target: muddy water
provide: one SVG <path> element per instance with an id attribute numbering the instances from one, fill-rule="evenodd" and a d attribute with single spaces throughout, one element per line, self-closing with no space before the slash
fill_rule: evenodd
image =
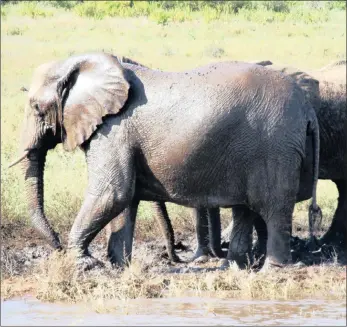
<path id="1" fill-rule="evenodd" d="M 317 326 L 346 326 L 346 302 L 315 301 L 311 300 L 287 302 L 273 301 L 238 301 L 209 298 L 184 298 L 162 299 L 144 299 L 130 300 L 126 302 L 112 302 L 112 310 L 108 313 L 96 313 L 90 306 L 42 303 L 31 297 L 1 302 L 1 325 L 23 325 L 27 326 L 32 325 L 38 326 L 43 325 L 81 325 L 90 326 L 133 325 L 175 325 L 232 325 L 236 326 L 247 325 L 275 325 L 296 326 L 300 325 Z M 101 304 L 99 309 L 103 309 Z"/>

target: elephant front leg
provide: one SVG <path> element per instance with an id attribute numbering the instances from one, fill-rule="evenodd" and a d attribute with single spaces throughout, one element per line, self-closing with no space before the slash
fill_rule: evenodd
<path id="1" fill-rule="evenodd" d="M 130 264 L 132 256 L 132 251 L 134 231 L 136 219 L 137 211 L 139 203 L 138 201 L 133 201 L 133 203 L 125 209 L 122 213 L 112 220 L 110 224 L 110 232 L 108 240 L 108 257 L 112 265 L 119 267 Z"/>
<path id="2" fill-rule="evenodd" d="M 90 269 L 99 264 L 101 264 L 89 254 L 88 247 L 90 243 L 95 237 L 112 219 L 120 214 L 126 207 L 127 203 L 124 201 L 115 200 L 115 194 L 114 189 L 108 188 L 100 195 L 96 195 L 92 193 L 88 193 L 85 199 L 74 223 L 70 232 L 68 245 L 68 249 L 76 251 L 79 260 L 78 261 L 85 270 Z"/>
<path id="3" fill-rule="evenodd" d="M 226 263 L 230 262 L 235 261 L 240 268 L 245 268 L 251 264 L 252 235 L 253 227 L 253 223 L 254 215 L 251 210 L 244 206 L 236 207 L 232 208 L 233 216 L 233 225 L 230 235 L 230 239 L 229 246 Z M 223 265 L 225 268 L 226 264 Z"/>

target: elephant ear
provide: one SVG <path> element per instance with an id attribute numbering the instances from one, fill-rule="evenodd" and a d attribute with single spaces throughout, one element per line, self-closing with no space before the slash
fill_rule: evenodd
<path id="1" fill-rule="evenodd" d="M 87 140 L 102 122 L 103 117 L 110 114 L 116 114 L 121 110 L 128 98 L 129 84 L 125 77 L 123 68 L 118 61 L 116 57 L 102 53 L 96 53 L 83 56 L 73 57 L 64 62 L 60 69 L 59 74 L 60 77 L 57 86 L 58 98 L 60 98 L 61 107 L 57 110 L 62 113 L 62 124 L 64 128 L 63 143 L 65 149 L 69 151 L 73 150 Z"/>
<path id="2" fill-rule="evenodd" d="M 318 109 L 321 103 L 319 87 L 319 81 L 312 76 L 296 68 L 288 66 L 278 65 L 271 65 L 267 68 L 280 71 L 286 74 L 295 80 L 295 81 L 301 88 L 304 92 L 305 96 L 308 101 L 313 107 L 314 109 Z"/>

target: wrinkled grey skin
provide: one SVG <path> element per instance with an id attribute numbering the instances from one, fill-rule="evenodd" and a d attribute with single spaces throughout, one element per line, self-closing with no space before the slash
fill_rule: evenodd
<path id="1" fill-rule="evenodd" d="M 195 208 L 236 207 L 251 208 L 266 221 L 268 230 L 267 253 L 269 264 L 279 266 L 291 263 L 290 238 L 292 217 L 301 171 L 304 163 L 307 139 L 312 138 L 313 149 L 312 210 L 317 211 L 316 194 L 319 159 L 319 129 L 315 113 L 302 91 L 293 80 L 281 73 L 269 70 L 261 66 L 238 62 L 227 62 L 208 65 L 184 72 L 163 72 L 128 64 L 121 65 L 116 57 L 101 53 L 69 57 L 67 60 L 41 65 L 35 73 L 29 92 L 21 148 L 27 193 L 31 195 L 29 205 L 33 220 L 41 231 L 56 248 L 60 246 L 59 240 L 46 219 L 43 208 L 43 174 L 45 157 L 48 150 L 61 141 L 66 151 L 79 147 L 85 152 L 88 170 L 88 185 L 84 201 L 70 232 L 68 246 L 79 254 L 80 262 L 87 269 L 97 264 L 88 251 L 89 244 L 108 223 L 130 206 L 132 212 L 118 235 L 120 256 L 130 260 L 137 207 L 140 200 L 171 202 Z M 233 260 L 233 248 L 229 247 L 227 259 Z"/>
<path id="2" fill-rule="evenodd" d="M 337 245 L 342 247 L 346 247 L 347 237 L 347 178 L 346 170 L 347 164 L 346 154 L 347 142 L 347 130 L 345 126 L 347 121 L 346 104 L 346 61 L 344 60 L 329 65 L 317 71 L 310 71 L 309 74 L 319 81 L 319 101 L 313 104 L 318 119 L 320 131 L 320 156 L 319 179 L 331 179 L 336 185 L 339 193 L 338 204 L 330 228 L 322 238 L 318 240 L 319 244 L 324 244 Z M 266 249 L 267 231 L 265 222 L 255 212 L 248 212 L 248 214 L 254 216 L 254 225 L 257 232 L 259 241 L 257 245 L 259 254 L 265 256 Z M 300 186 L 300 194 L 297 198 L 297 202 L 309 199 L 309 195 L 307 191 L 310 187 L 310 181 L 306 179 L 302 179 Z M 274 65 L 267 68 L 283 71 L 289 75 L 301 72 L 297 69 L 284 66 Z M 238 233 L 237 225 L 234 227 L 232 222 L 223 232 L 222 239 L 226 240 L 230 239 L 232 233 Z M 233 217 L 236 222 L 246 214 L 245 211 L 237 211 L 233 210 Z"/>

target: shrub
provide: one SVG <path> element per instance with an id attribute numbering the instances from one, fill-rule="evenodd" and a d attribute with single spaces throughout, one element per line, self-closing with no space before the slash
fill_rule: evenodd
<path id="1" fill-rule="evenodd" d="M 149 18 L 159 24 L 164 25 L 166 25 L 169 21 L 170 16 L 169 13 L 163 10 L 157 10 L 150 14 Z"/>
<path id="2" fill-rule="evenodd" d="M 33 1 L 25 1 L 20 3 L 20 14 L 22 14 L 24 16 L 28 16 L 32 18 L 43 17 L 52 16 L 52 12 L 50 12 L 42 8 L 37 2 Z"/>
<path id="3" fill-rule="evenodd" d="M 13 35 L 11 36 L 17 35 L 21 35 L 23 34 L 23 30 L 17 27 L 10 29 L 7 31 L 7 35 Z"/>

